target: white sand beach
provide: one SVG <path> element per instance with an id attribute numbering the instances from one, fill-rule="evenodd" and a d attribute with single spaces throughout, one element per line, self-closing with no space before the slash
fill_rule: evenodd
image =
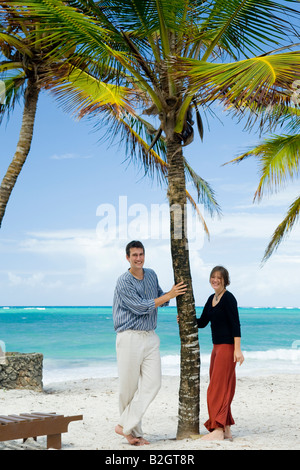
<path id="1" fill-rule="evenodd" d="M 136 451 L 151 450 L 155 451 L 166 450 L 173 452 L 179 451 L 198 450 L 293 450 L 300 449 L 300 396 L 299 391 L 300 375 L 279 375 L 275 376 L 243 377 L 237 379 L 236 395 L 233 402 L 232 410 L 236 425 L 232 427 L 233 441 L 225 441 L 207 442 L 192 438 L 176 441 L 179 377 L 164 376 L 160 392 L 145 414 L 143 421 L 144 436 L 150 441 L 150 445 L 139 447 L 131 447 L 125 439 L 115 433 L 114 428 L 118 420 L 118 378 L 89 379 L 77 381 L 59 382 L 46 385 L 42 393 L 28 390 L 0 390 L 0 405 L 1 415 L 35 412 L 57 412 L 66 416 L 82 414 L 84 420 L 69 423 L 69 432 L 62 435 L 62 450 L 129 450 Z M 38 437 L 37 441 L 30 439 L 24 444 L 19 440 L 0 443 L 0 450 L 42 450 L 46 448 L 46 437 Z M 201 407 L 200 418 L 201 422 L 200 433 L 206 433 L 203 423 L 207 419 L 206 396 L 208 378 L 201 376 Z"/>

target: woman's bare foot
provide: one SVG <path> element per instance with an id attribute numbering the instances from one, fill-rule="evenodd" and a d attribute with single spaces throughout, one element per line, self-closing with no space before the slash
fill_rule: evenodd
<path id="1" fill-rule="evenodd" d="M 213 430 L 213 431 L 206 435 L 201 438 L 201 440 L 213 441 L 214 440 L 224 440 L 224 432 L 223 428 L 217 428 Z"/>
<path id="2" fill-rule="evenodd" d="M 229 426 L 225 426 L 224 434 L 224 438 L 226 439 L 233 440 L 233 439 L 230 426 L 228 425 Z"/>
<path id="3" fill-rule="evenodd" d="M 115 428 L 115 432 L 120 435 L 126 438 L 129 443 L 129 444 L 137 446 L 140 445 L 144 445 L 140 443 L 140 438 L 134 437 L 132 434 L 126 435 L 123 433 L 123 429 L 122 426 L 118 425 Z"/>

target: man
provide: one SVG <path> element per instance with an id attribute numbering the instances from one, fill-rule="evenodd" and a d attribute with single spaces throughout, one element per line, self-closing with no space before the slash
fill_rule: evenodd
<path id="1" fill-rule="evenodd" d="M 173 286 L 169 292 L 164 293 L 160 287 L 155 272 L 151 269 L 143 268 L 145 259 L 145 252 L 143 244 L 138 241 L 131 241 L 126 248 L 126 258 L 130 265 L 129 270 L 119 277 L 114 293 L 113 308 L 114 327 L 117 333 L 116 344 L 119 379 L 119 400 L 120 420 L 114 431 L 126 438 L 131 445 L 139 445 L 150 444 L 143 437 L 141 426 L 141 420 L 144 413 L 159 391 L 161 384 L 161 365 L 159 347 L 159 339 L 154 330 L 157 325 L 157 307 L 167 305 L 171 299 L 186 292 L 186 286 L 181 282 Z"/>

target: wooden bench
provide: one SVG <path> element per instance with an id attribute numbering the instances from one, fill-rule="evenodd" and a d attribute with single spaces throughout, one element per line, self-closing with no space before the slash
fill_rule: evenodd
<path id="1" fill-rule="evenodd" d="M 6 416 L 0 415 L 0 441 L 5 441 L 9 440 L 22 439 L 24 443 L 28 438 L 32 437 L 36 440 L 38 435 L 39 436 L 47 435 L 47 448 L 61 449 L 61 433 L 68 432 L 68 426 L 71 421 L 83 420 L 83 415 L 71 416 L 66 416 L 53 413 L 42 413 L 36 412 L 34 413 L 22 413 L 18 415 L 11 414 Z"/>

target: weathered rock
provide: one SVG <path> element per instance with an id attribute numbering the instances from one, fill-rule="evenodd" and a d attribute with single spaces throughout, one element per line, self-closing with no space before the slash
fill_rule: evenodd
<path id="1" fill-rule="evenodd" d="M 5 361 L 1 361 L 0 366 L 0 388 L 11 389 L 28 389 L 42 391 L 43 387 L 42 379 L 43 375 L 43 354 L 39 353 L 30 353 L 6 352 L 5 357 Z"/>

